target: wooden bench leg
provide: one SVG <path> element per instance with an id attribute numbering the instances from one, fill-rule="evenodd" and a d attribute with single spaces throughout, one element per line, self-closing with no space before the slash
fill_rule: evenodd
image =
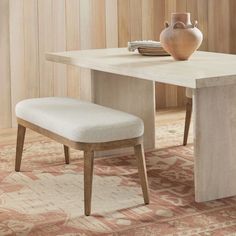
<path id="1" fill-rule="evenodd" d="M 65 163 L 68 164 L 70 163 L 70 156 L 69 147 L 64 145 L 64 151 L 65 159 Z"/>
<path id="2" fill-rule="evenodd" d="M 185 146 L 187 143 L 189 131 L 190 124 L 191 120 L 192 108 L 192 98 L 187 98 L 186 109 L 185 125 L 184 134 L 183 145 Z"/>
<path id="3" fill-rule="evenodd" d="M 25 135 L 26 128 L 23 126 L 18 124 L 17 137 L 16 152 L 15 167 L 15 171 L 19 172 L 20 170 L 22 156 L 24 143 Z"/>
<path id="4" fill-rule="evenodd" d="M 84 154 L 84 203 L 85 215 L 88 216 L 91 214 L 91 208 L 92 190 L 93 172 L 94 153 L 93 151 L 85 151 Z"/>
<path id="5" fill-rule="evenodd" d="M 143 144 L 140 144 L 136 146 L 135 145 L 134 149 L 137 160 L 138 169 L 141 183 L 144 200 L 145 205 L 146 204 L 149 204 L 149 192 L 148 187 L 147 174 L 146 167 L 145 156 L 144 151 Z"/>

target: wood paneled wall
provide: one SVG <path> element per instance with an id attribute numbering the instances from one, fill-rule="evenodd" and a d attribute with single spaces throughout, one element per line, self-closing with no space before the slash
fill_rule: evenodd
<path id="1" fill-rule="evenodd" d="M 235 0 L 0 0 L 0 7 L 0 125 L 1 129 L 15 124 L 14 111 L 15 104 L 22 99 L 31 97 L 58 96 L 82 97 L 88 93 L 80 88 L 90 81 L 86 79 L 89 75 L 88 70 L 53 63 L 45 60 L 45 51 L 59 51 L 80 49 L 114 47 L 122 47 L 127 45 L 127 41 L 145 39 L 151 39 L 158 40 L 160 32 L 163 28 L 163 22 L 170 19 L 170 12 L 187 11 L 192 12 L 192 19 L 198 19 L 200 28 L 204 34 L 204 41 L 200 49 L 214 51 L 236 53 L 236 40 L 234 14 L 236 7 Z M 157 107 L 183 106 L 184 102 L 184 88 L 161 84 L 157 84 L 156 88 L 157 94 Z"/>

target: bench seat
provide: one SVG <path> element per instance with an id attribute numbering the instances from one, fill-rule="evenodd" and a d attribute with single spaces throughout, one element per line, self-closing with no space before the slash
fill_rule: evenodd
<path id="1" fill-rule="evenodd" d="M 88 102 L 70 98 L 48 97 L 50 98 L 36 98 L 24 100 L 20 102 L 16 105 L 16 116 L 19 118 L 29 122 L 52 132 L 75 142 L 90 143 L 98 143 L 119 140 L 129 139 L 142 136 L 144 131 L 143 121 L 136 116 Z"/>
<path id="2" fill-rule="evenodd" d="M 18 125 L 16 150 L 15 171 L 20 172 L 26 128 L 33 130 L 54 140 L 64 145 L 65 163 L 70 164 L 70 148 L 84 151 L 84 211 L 86 216 L 91 215 L 92 186 L 93 178 L 93 169 L 95 152 L 120 148 L 133 147 L 136 156 L 143 196 L 145 205 L 149 203 L 148 183 L 147 178 L 143 141 L 144 125 L 141 119 L 133 115 L 120 111 L 76 99 L 56 97 L 50 97 L 46 98 L 36 98 L 24 100 L 20 102 L 16 105 L 16 113 Z"/>

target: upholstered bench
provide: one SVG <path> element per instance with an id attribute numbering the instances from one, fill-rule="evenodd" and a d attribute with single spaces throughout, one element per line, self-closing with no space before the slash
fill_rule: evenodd
<path id="1" fill-rule="evenodd" d="M 143 121 L 139 118 L 133 115 L 91 103 L 69 98 L 49 97 L 51 98 L 39 98 L 24 100 L 20 102 L 16 105 L 16 113 L 18 125 L 15 170 L 20 171 L 21 162 L 26 128 L 28 128 L 46 136 L 64 145 L 65 159 L 67 164 L 69 164 L 69 147 L 84 151 L 84 191 L 85 215 L 90 215 L 91 210 L 92 183 L 94 152 L 98 151 L 128 147 L 134 147 L 135 154 L 137 158 L 138 169 L 140 177 L 145 205 L 149 203 L 148 187 L 145 160 L 142 137 L 144 132 L 144 128 Z"/>

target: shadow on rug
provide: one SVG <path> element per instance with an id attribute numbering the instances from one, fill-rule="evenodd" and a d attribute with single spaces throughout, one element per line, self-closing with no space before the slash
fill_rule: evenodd
<path id="1" fill-rule="evenodd" d="M 61 145 L 45 140 L 38 142 L 26 143 L 22 164 L 22 173 L 13 173 L 15 147 L 11 145 L 0 146 L 0 235 L 40 235 L 44 236 L 51 235 L 65 235 L 69 236 L 78 235 L 84 236 L 93 235 L 151 236 L 156 235 L 222 235 L 234 236 L 236 231 L 236 197 L 203 203 L 195 203 L 194 198 L 193 173 L 193 146 L 167 148 L 152 152 L 146 153 L 148 175 L 149 179 L 151 205 L 144 205 L 134 156 L 128 156 L 111 158 L 100 158 L 95 160 L 92 207 L 92 216 L 86 218 L 83 214 L 83 164 L 82 153 L 73 151 L 70 165 L 65 165 Z"/>

